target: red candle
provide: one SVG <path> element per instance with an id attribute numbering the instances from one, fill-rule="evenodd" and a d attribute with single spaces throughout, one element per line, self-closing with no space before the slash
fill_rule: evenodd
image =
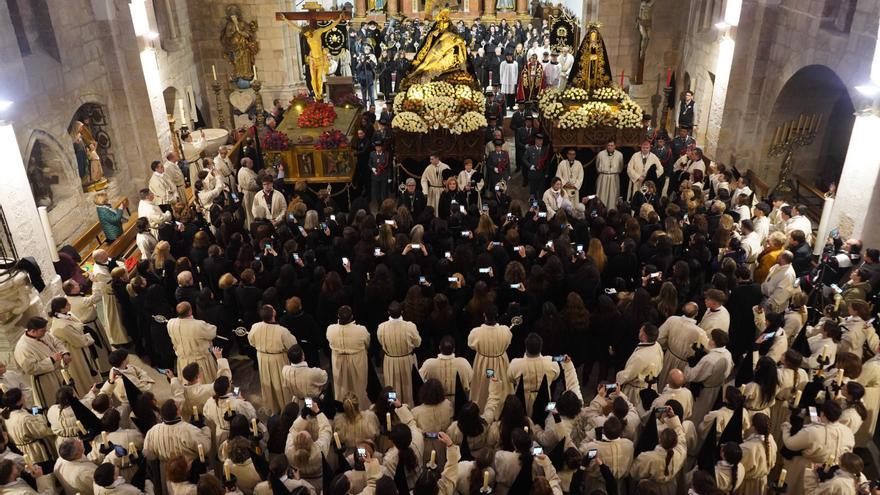
<path id="1" fill-rule="evenodd" d="M 671 68 L 667 68 L 667 74 L 666 87 L 670 87 L 672 74 Z"/>
<path id="2" fill-rule="evenodd" d="M 620 85 L 622 88 L 624 84 L 624 80 L 625 72 L 623 69 L 620 76 Z"/>

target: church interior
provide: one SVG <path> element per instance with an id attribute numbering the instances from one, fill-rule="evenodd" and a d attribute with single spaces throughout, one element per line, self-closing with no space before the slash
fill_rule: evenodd
<path id="1" fill-rule="evenodd" d="M 45 316 L 72 272 L 88 274 L 97 265 L 96 250 L 119 262 L 131 278 L 153 254 L 141 252 L 138 204 L 152 185 L 156 162 L 188 163 L 174 194 L 186 205 L 205 201 L 195 187 L 201 160 L 230 156 L 233 198 L 242 158 L 276 178 L 276 187 L 328 197 L 344 212 L 357 202 L 363 168 L 357 143 L 366 122 L 372 136 L 405 136 L 384 149 L 392 155 L 388 168 L 372 168 L 374 209 L 407 188 L 407 177 L 422 185 L 434 153 L 458 171 L 468 158 L 484 176 L 490 176 L 487 154 L 493 143 L 485 94 L 496 97 L 503 149 L 511 148 L 506 194 L 523 202 L 540 199 L 520 168 L 522 149 L 512 125 L 524 107 L 540 121 L 554 154 L 573 146 L 581 162 L 592 160 L 615 138 L 627 159 L 662 133 L 671 142 L 680 131 L 702 151 L 701 161 L 747 179 L 757 202 L 779 198 L 805 209 L 818 244 L 813 251 L 813 265 L 821 265 L 824 238 L 858 239 L 867 247 L 880 247 L 880 223 L 869 219 L 880 210 L 880 158 L 875 141 L 880 135 L 880 0 L 565 0 L 561 3 L 539 0 L 317 0 L 0 0 L 0 151 L 3 157 L 0 199 L 0 361 L 15 369 L 14 349 L 31 317 Z M 646 118 L 601 134 L 593 127 L 569 128 L 559 124 L 589 105 L 564 100 L 578 70 L 605 83 L 587 81 L 587 93 L 603 84 L 621 91 L 612 112 L 632 110 Z M 527 94 L 532 41 L 539 60 L 549 51 L 577 55 L 576 72 L 548 84 L 546 78 L 532 97 Z M 236 356 L 232 369 L 255 404 L 263 402 L 258 373 L 245 356 Z M 447 83 L 467 91 L 449 99 L 450 109 L 433 109 L 421 101 L 421 90 Z M 503 51 L 527 69 L 505 82 L 503 55 L 496 56 L 494 65 L 476 65 Z M 430 116 L 448 111 L 460 122 L 438 124 L 447 132 L 435 135 Z M 106 211 L 121 212 L 118 231 L 108 237 Z M 877 473 L 877 447 L 868 444 L 869 472 Z M 559 115 L 547 114 L 542 97 L 560 101 Z M 136 358 L 157 380 L 160 374 L 141 357 Z M 504 40 L 501 24 L 514 33 L 514 44 Z M 472 43 L 470 33 L 484 30 L 490 34 Z M 585 50 L 591 39 L 601 41 L 600 50 Z M 507 106 L 505 96 L 519 103 L 519 111 Z M 519 40 L 514 24 L 530 34 Z M 157 395 L 169 394 L 163 379 Z M 376 142 L 367 142 L 365 161 Z M 387 184 L 374 178 L 388 172 Z"/>

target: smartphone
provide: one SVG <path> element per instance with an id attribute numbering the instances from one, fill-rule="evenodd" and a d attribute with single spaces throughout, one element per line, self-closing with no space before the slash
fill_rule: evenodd
<path id="1" fill-rule="evenodd" d="M 336 222 L 336 218 L 335 214 L 331 214 L 330 217 L 330 219 L 335 222 Z"/>
<path id="2" fill-rule="evenodd" d="M 594 195 L 590 195 L 586 197 L 588 201 L 595 199 L 598 196 Z"/>
<path id="3" fill-rule="evenodd" d="M 444 255 L 446 259 L 451 259 L 451 252 L 447 251 L 446 251 Z"/>
<path id="4" fill-rule="evenodd" d="M 419 279 L 419 283 L 422 284 L 426 283 L 426 278 L 424 276 L 420 276 Z"/>
<path id="5" fill-rule="evenodd" d="M 545 244 L 545 248 L 550 249 L 548 248 L 552 248 L 553 244 L 553 241 L 549 241 Z"/>
<path id="6" fill-rule="evenodd" d="M 839 294 L 843 292 L 841 288 L 836 284 L 830 284 L 831 288 L 837 292 Z"/>
<path id="7" fill-rule="evenodd" d="M 594 459 L 596 456 L 598 452 L 597 449 L 589 449 L 587 454 L 587 458 L 590 460 Z"/>
<path id="8" fill-rule="evenodd" d="M 239 396 L 240 394 L 240 387 L 236 386 L 233 390 L 233 394 L 236 396 Z"/>
<path id="9" fill-rule="evenodd" d="M 482 204 L 481 210 L 483 213 L 487 213 L 489 211 L 489 207 L 488 204 L 484 204 L 483 206 Z"/>
<path id="10" fill-rule="evenodd" d="M 127 450 L 123 447 L 118 445 L 114 447 L 114 451 L 117 457 L 121 458 L 127 456 L 128 454 Z"/>
<path id="11" fill-rule="evenodd" d="M 311 408 L 313 404 L 313 399 L 308 397 L 307 396 L 304 400 L 305 405 L 307 408 Z"/>
<path id="12" fill-rule="evenodd" d="M 654 272 L 650 274 L 650 278 L 655 279 L 660 279 L 662 275 L 662 272 L 658 271 L 659 272 Z"/>
<path id="13" fill-rule="evenodd" d="M 482 274 L 488 274 L 490 270 L 490 268 L 479 268 L 478 272 Z"/>
<path id="14" fill-rule="evenodd" d="M 513 289 L 518 289 L 520 288 L 520 284 L 518 283 L 514 284 L 510 284 L 510 288 Z"/>
<path id="15" fill-rule="evenodd" d="M 254 258 L 257 262 L 258 261 L 261 259 L 261 256 L 259 255 L 255 255 Z"/>
<path id="16" fill-rule="evenodd" d="M 394 402 L 397 398 L 397 393 L 395 392 L 388 392 L 388 401 L 390 402 Z"/>
<path id="17" fill-rule="evenodd" d="M 816 408 L 813 406 L 808 407 L 810 418 L 811 423 L 818 423 L 818 416 Z"/>
<path id="18" fill-rule="evenodd" d="M 447 278 L 448 282 L 453 283 L 457 283 L 458 281 L 457 277 L 449 277 Z"/>
<path id="19" fill-rule="evenodd" d="M 459 209 L 462 214 L 467 214 L 465 206 L 461 205 L 460 205 Z"/>
<path id="20" fill-rule="evenodd" d="M 553 356 L 552 361 L 555 362 L 560 363 L 564 361 L 564 355 L 556 355 L 558 356 Z"/>
<path id="21" fill-rule="evenodd" d="M 605 288 L 604 291 L 606 295 L 613 295 L 617 294 L 617 293 L 616 289 L 612 288 Z"/>
<path id="22" fill-rule="evenodd" d="M 830 231 L 829 236 L 835 239 L 837 239 L 839 236 L 839 229 L 837 226 Z"/>
<path id="23" fill-rule="evenodd" d="M 612 383 L 613 384 L 606 384 L 605 387 L 606 393 L 610 393 L 608 394 L 615 392 L 617 389 L 617 385 Z"/>
<path id="24" fill-rule="evenodd" d="M 392 226 L 395 224 L 394 220 L 386 220 L 384 221 L 385 225 L 389 225 Z"/>
<path id="25" fill-rule="evenodd" d="M 486 369 L 486 376 L 489 378 L 491 378 L 495 376 L 495 372 L 494 369 Z"/>
<path id="26" fill-rule="evenodd" d="M 534 456 L 538 456 L 544 453 L 542 447 L 533 447 L 532 450 L 532 455 Z"/>
<path id="27" fill-rule="evenodd" d="M 324 230 L 328 228 L 327 224 L 322 222 L 320 225 L 322 230 Z"/>
<path id="28" fill-rule="evenodd" d="M 380 248 L 375 248 L 374 251 L 374 256 L 380 256 L 381 252 Z"/>
<path id="29" fill-rule="evenodd" d="M 556 406 L 556 402 L 549 402 L 545 408 L 545 411 L 549 412 L 554 410 Z"/>
<path id="30" fill-rule="evenodd" d="M 576 251 L 579 253 L 583 252 L 583 246 L 582 244 L 578 244 L 576 247 Z"/>
<path id="31" fill-rule="evenodd" d="M 538 217 L 541 218 L 547 218 L 547 213 L 542 211 L 543 212 L 538 212 Z"/>
<path id="32" fill-rule="evenodd" d="M 366 449 L 361 447 L 358 447 L 357 450 L 357 454 L 360 458 L 364 458 L 366 455 Z"/>
<path id="33" fill-rule="evenodd" d="M 493 240 L 492 245 L 498 247 L 496 246 L 501 246 L 502 244 L 502 243 L 498 241 L 494 241 Z"/>
<path id="34" fill-rule="evenodd" d="M 290 213 L 292 214 L 288 214 L 287 219 L 288 217 L 288 221 L 294 221 L 295 217 L 294 214 Z"/>
<path id="35" fill-rule="evenodd" d="M 36 406 L 35 406 L 31 408 L 31 411 L 33 415 L 37 415 L 41 413 L 41 408 Z"/>
<path id="36" fill-rule="evenodd" d="M 297 253 L 293 253 L 293 259 L 295 262 L 299 262 L 300 261 L 300 257 Z"/>
<path id="37" fill-rule="evenodd" d="M 413 250 L 417 250 L 420 249 L 420 244 L 415 243 L 410 245 Z"/>
<path id="38" fill-rule="evenodd" d="M 273 248 L 272 244 L 270 243 L 266 243 L 264 247 L 265 250 L 268 250 Z"/>
<path id="39" fill-rule="evenodd" d="M 234 201 L 238 201 L 238 197 L 237 193 L 233 192 L 232 191 L 231 196 L 233 200 Z"/>
<path id="40" fill-rule="evenodd" d="M 439 436 L 437 432 L 424 432 L 423 434 L 424 438 L 431 439 L 435 439 L 439 438 Z"/>
<path id="41" fill-rule="evenodd" d="M 167 371 L 167 369 L 163 368 L 156 368 L 156 369 L 160 374 L 165 375 Z"/>
<path id="42" fill-rule="evenodd" d="M 347 265 L 349 262 L 348 258 L 346 257 L 342 257 L 341 260 L 343 264 L 343 265 Z"/>
<path id="43" fill-rule="evenodd" d="M 461 236 L 465 238 L 469 237 L 470 233 L 470 231 L 462 231 L 461 234 Z"/>
<path id="44" fill-rule="evenodd" d="M 178 227 L 181 227 L 182 225 L 182 223 L 178 221 L 175 221 L 175 225 Z"/>
<path id="45" fill-rule="evenodd" d="M 659 406 L 661 407 L 656 407 L 653 412 L 657 415 L 662 415 L 666 414 L 669 408 L 668 406 Z"/>

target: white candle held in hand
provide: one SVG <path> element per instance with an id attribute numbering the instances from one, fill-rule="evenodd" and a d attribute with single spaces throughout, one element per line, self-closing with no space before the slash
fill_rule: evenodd
<path id="1" fill-rule="evenodd" d="M 391 413 L 387 411 L 386 416 L 386 427 L 389 432 L 390 432 L 392 425 Z"/>
<path id="2" fill-rule="evenodd" d="M 489 471 L 484 469 L 483 474 L 483 484 L 482 488 L 484 489 L 488 489 L 489 485 Z"/>
<path id="3" fill-rule="evenodd" d="M 199 444 L 198 447 L 198 451 L 199 457 L 201 462 L 205 462 L 205 455 L 204 448 L 202 444 Z"/>
<path id="4" fill-rule="evenodd" d="M 786 478 L 787 474 L 787 470 L 783 468 L 780 473 L 777 484 L 777 486 L 783 486 L 785 483 Z"/>
<path id="5" fill-rule="evenodd" d="M 137 458 L 138 457 L 137 448 L 134 442 L 129 442 L 129 453 L 133 458 Z"/>
<path id="6" fill-rule="evenodd" d="M 335 443 L 337 448 L 337 449 L 341 449 L 341 442 L 337 431 L 333 433 Z"/>
<path id="7" fill-rule="evenodd" d="M 216 81 L 217 79 L 217 77 L 215 65 L 212 64 L 212 72 L 213 80 Z"/>

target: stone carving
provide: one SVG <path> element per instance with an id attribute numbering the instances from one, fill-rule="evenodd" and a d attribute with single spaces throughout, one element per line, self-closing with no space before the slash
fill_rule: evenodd
<path id="1" fill-rule="evenodd" d="M 242 80 L 250 80 L 254 78 L 253 69 L 255 61 L 255 57 L 259 50 L 259 45 L 255 38 L 258 26 L 256 19 L 247 23 L 242 19 L 240 6 L 233 4 L 226 7 L 226 23 L 222 31 L 220 39 L 226 58 L 232 67 L 231 80 L 239 85 Z"/>

